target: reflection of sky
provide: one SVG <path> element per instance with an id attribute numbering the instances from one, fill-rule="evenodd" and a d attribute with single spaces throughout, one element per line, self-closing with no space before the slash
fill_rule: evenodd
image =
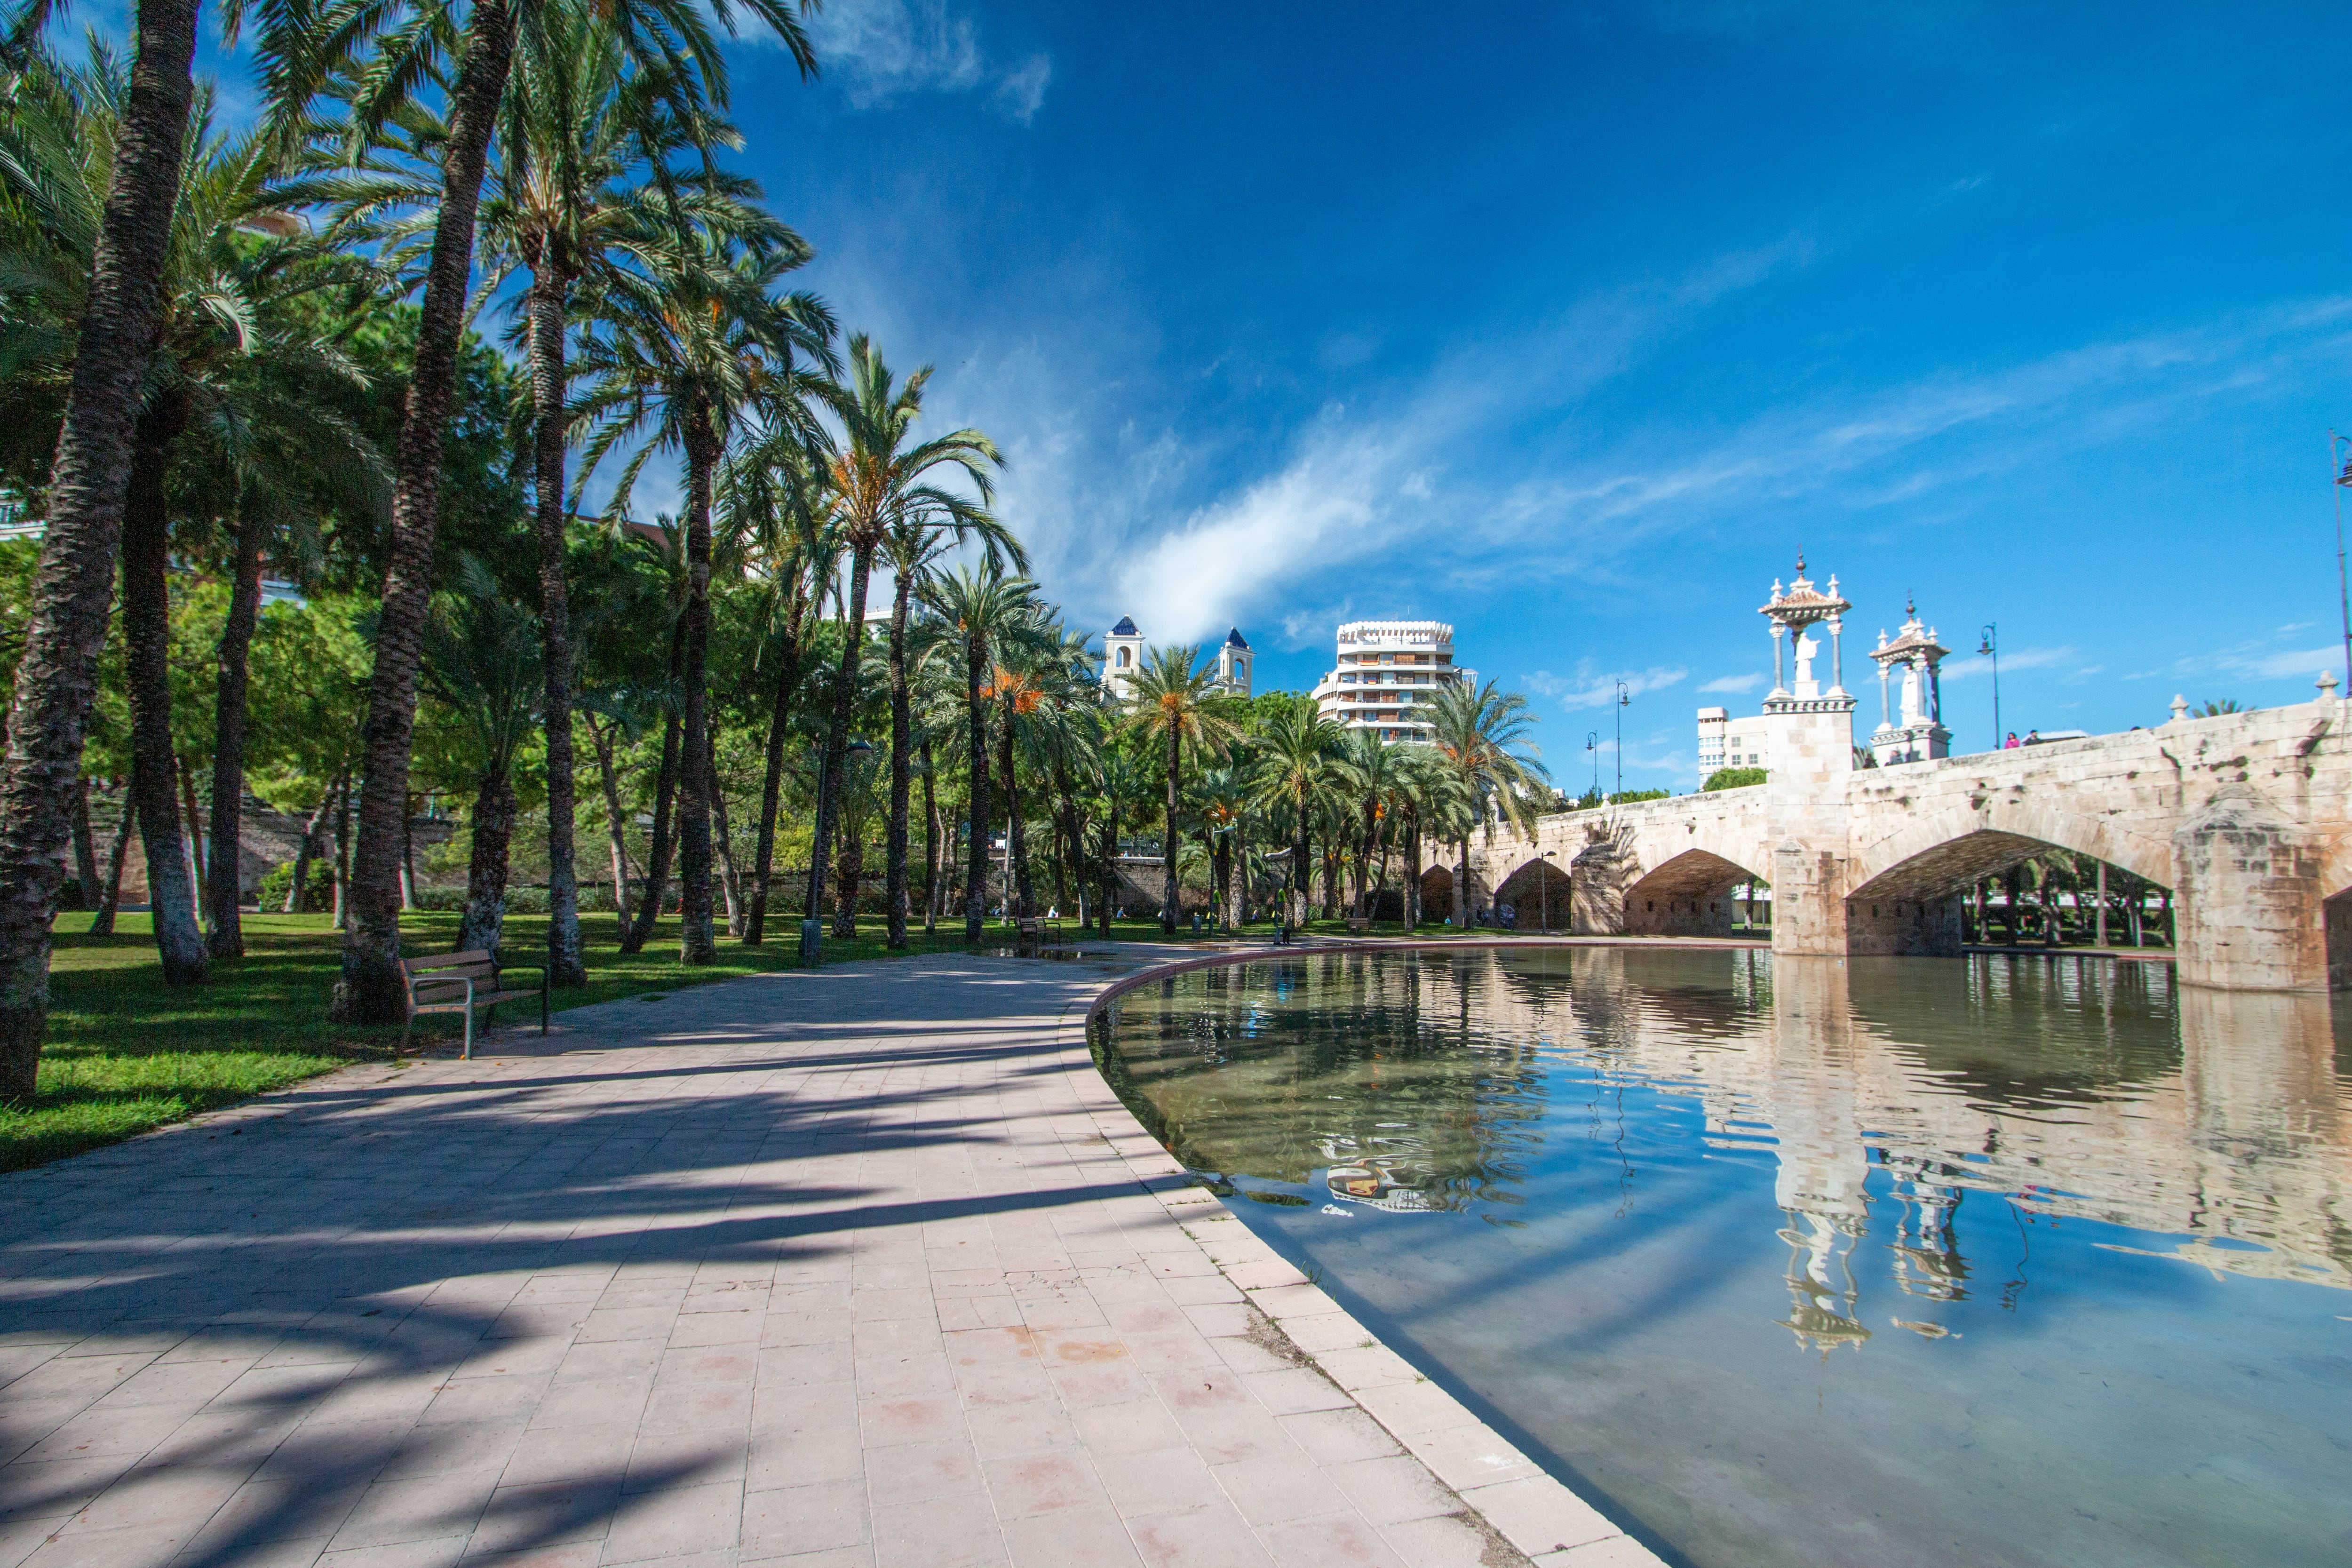
<path id="1" fill-rule="evenodd" d="M 1254 1189 L 1312 1199 L 1307 1206 L 1234 1205 L 1411 1353 L 1612 1497 L 1628 1515 L 1701 1563 L 2336 1562 L 2352 1515 L 2337 1457 L 2352 1436 L 2341 1292 L 2183 1265 L 2181 1234 L 2111 1223 L 2109 1213 L 2158 1214 L 2184 1182 L 2209 1194 L 2213 1227 L 2191 1239 L 2219 1264 L 2273 1268 L 2343 1211 L 2341 1142 L 2227 1138 L 2220 1131 L 2326 1120 L 2329 1108 L 2213 1104 L 2210 1068 L 2184 1056 L 2165 993 L 2063 994 L 1986 982 L 1983 967 L 1911 960 L 1802 1005 L 1822 1037 L 1776 1016 L 1769 965 L 1734 955 L 1583 953 L 1532 975 L 1487 959 L 1420 963 L 1414 979 L 1286 966 L 1286 1002 L 1237 976 L 1126 1008 L 1118 1026 L 1139 1087 L 1180 1114 L 1180 1152 Z M 1369 1168 L 1442 1201 L 1442 1213 L 1328 1202 L 1330 1165 Z M 2290 1250 L 2263 1251 L 2222 1224 L 2277 1226 Z M 2269 1206 L 2231 1206 L 2230 1174 Z"/>

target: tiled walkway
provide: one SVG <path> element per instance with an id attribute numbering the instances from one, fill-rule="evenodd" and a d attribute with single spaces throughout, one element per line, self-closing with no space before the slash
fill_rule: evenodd
<path id="1" fill-rule="evenodd" d="M 800 1568 L 1301 1563 L 1618 1565 L 1653 1561 L 1385 1350 L 1177 1172 L 1092 1071 L 1080 1027 L 1087 1004 L 1124 963 L 920 959 L 766 976 L 572 1012 L 557 1037 L 502 1034 L 488 1058 L 351 1070 L 223 1115 L 0 1183 L 0 1564 L 430 1568 L 451 1563 L 794 1564 Z"/>

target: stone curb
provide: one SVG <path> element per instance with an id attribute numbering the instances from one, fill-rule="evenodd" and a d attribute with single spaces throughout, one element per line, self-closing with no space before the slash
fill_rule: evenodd
<path id="1" fill-rule="evenodd" d="M 1539 1568 L 1664 1568 L 1662 1561 L 1398 1355 L 1262 1239 L 1151 1137 L 1096 1069 L 1089 1051 L 1085 1068 L 1070 1068 L 1074 1087 L 1108 1146 L 1297 1353 L 1391 1435 L 1486 1525 Z M 1119 978 L 1098 993 L 1086 1010 L 1084 1028 L 1121 994 L 1187 971 L 1216 965 L 1361 948 L 1321 945 L 1265 948 L 1195 958 Z M 1469 943 L 1454 942 L 1391 945 L 1457 948 Z"/>

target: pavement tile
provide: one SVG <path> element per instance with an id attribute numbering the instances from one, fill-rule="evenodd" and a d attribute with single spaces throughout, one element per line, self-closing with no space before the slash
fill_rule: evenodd
<path id="1" fill-rule="evenodd" d="M 1319 1468 L 1308 1463 L 1268 1463 L 1255 1458 L 1211 1466 L 1212 1474 L 1235 1508 L 1252 1525 L 1260 1527 L 1311 1517 L 1349 1512 L 1349 1501 Z"/>
<path id="2" fill-rule="evenodd" d="M 148 1568 L 169 1562 L 196 1531 L 195 1523 L 183 1522 L 170 1525 L 57 1534 L 45 1538 L 24 1560 L 30 1568 Z"/>
<path id="3" fill-rule="evenodd" d="M 742 1511 L 740 1552 L 747 1562 L 766 1554 L 779 1556 L 839 1548 L 869 1546 L 872 1524 L 863 1479 L 823 1483 L 746 1492 Z"/>
<path id="4" fill-rule="evenodd" d="M 124 1474 L 60 1527 L 60 1533 L 121 1531 L 181 1525 L 191 1534 L 237 1491 L 251 1473 L 249 1468 L 225 1469 L 188 1466 L 134 1469 Z"/>
<path id="5" fill-rule="evenodd" d="M 631 1563 L 728 1550 L 738 1544 L 744 1497 L 740 1487 L 731 1483 L 678 1487 L 624 1498 L 604 1542 L 604 1560 L 612 1563 Z"/>
<path id="6" fill-rule="evenodd" d="M 1529 1556 L 1572 1548 L 1622 1533 L 1617 1527 L 1549 1476 L 1473 1489 L 1463 1497 L 1497 1530 Z"/>
<path id="7" fill-rule="evenodd" d="M 1659 1557 L 1630 1537 L 1620 1535 L 1533 1558 L 1534 1568 L 1664 1568 Z"/>
<path id="8" fill-rule="evenodd" d="M 464 1537 L 471 1532 L 493 1489 L 494 1477 L 477 1473 L 450 1477 L 434 1476 L 375 1482 L 365 1492 L 330 1541 L 330 1554 L 348 1548 L 385 1546 L 433 1541 L 450 1536 Z"/>
<path id="9" fill-rule="evenodd" d="M 497 1472 L 499 1486 L 509 1487 L 622 1476 L 628 1466 L 638 1429 L 630 1423 L 606 1425 L 533 1427 L 518 1433 Z"/>
<path id="10" fill-rule="evenodd" d="M 1144 1515 L 1223 1504 L 1223 1494 L 1202 1458 L 1188 1447 L 1120 1454 L 1097 1454 L 1093 1457 L 1094 1467 L 1121 1515 L 1132 1520 Z"/>
<path id="11" fill-rule="evenodd" d="M 980 1468 L 970 1442 L 958 1440 L 891 1446 L 866 1450 L 865 1468 L 870 1500 L 878 1507 L 975 1492 L 981 1489 Z"/>
<path id="12" fill-rule="evenodd" d="M 618 1477 L 526 1486 L 500 1487 L 491 1495 L 468 1543 L 468 1556 L 509 1552 L 580 1541 L 601 1540 L 606 1535 L 622 1498 Z"/>
<path id="13" fill-rule="evenodd" d="M 1229 1504 L 1220 1504 L 1130 1521 L 1130 1530 L 1139 1553 L 1149 1568 L 1251 1568 L 1274 1562 L 1255 1535 Z"/>
<path id="14" fill-rule="evenodd" d="M 1100 1510 L 1110 1506 L 1109 1494 L 1085 1455 L 1070 1451 L 1034 1455 L 993 1461 L 985 1466 L 987 1491 L 1000 1519 L 1012 1519 L 1073 1510 Z"/>
<path id="15" fill-rule="evenodd" d="M 1409 1568 L 1489 1568 L 1496 1555 L 1491 1538 L 1463 1511 L 1397 1522 L 1379 1527 L 1381 1537 Z"/>
<path id="16" fill-rule="evenodd" d="M 1416 1460 L 1407 1456 L 1360 1460 L 1330 1468 L 1327 1473 L 1370 1521 L 1377 1525 L 1459 1511 L 1460 1503 Z"/>
<path id="17" fill-rule="evenodd" d="M 1116 1512 L 1104 1506 L 1069 1510 L 1004 1521 L 1001 1528 L 1013 1568 L 1139 1568 L 1140 1562 L 1125 1524 Z"/>
<path id="18" fill-rule="evenodd" d="M 874 1549 L 876 1568 L 984 1568 L 1007 1562 L 1001 1531 L 985 1498 L 976 1492 L 963 1496 L 874 1508 Z"/>
<path id="19" fill-rule="evenodd" d="M 1266 1526 L 1259 1532 L 1281 1568 L 1408 1568 L 1402 1557 L 1363 1520 L 1351 1512 L 1325 1517 L 1302 1519 Z"/>

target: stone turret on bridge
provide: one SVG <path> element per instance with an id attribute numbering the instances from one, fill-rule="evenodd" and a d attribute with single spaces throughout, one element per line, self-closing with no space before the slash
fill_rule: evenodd
<path id="1" fill-rule="evenodd" d="M 1765 784 L 1541 817 L 1530 839 L 1507 832 L 1473 847 L 1472 882 L 1527 909 L 1545 861 L 1568 871 L 1570 930 L 1591 934 L 1728 935 L 1739 884 L 1769 881 L 1773 890 L 1773 950 L 1796 954 L 1957 954 L 1962 946 L 1961 898 L 1977 884 L 2053 847 L 2089 855 L 2171 890 L 2176 912 L 2179 977 L 2186 984 L 2242 991 L 2352 989 L 2352 752 L 2346 704 L 2326 679 L 2315 702 L 2197 719 L 2179 710 L 2156 729 L 1951 757 L 1935 695 L 1935 665 L 1944 652 L 1913 616 L 1882 663 L 1903 672 L 1906 698 L 1892 751 L 1925 754 L 1856 767 L 1852 699 L 1842 684 L 1843 597 L 1805 579 L 1801 559 L 1796 577 L 1761 606 L 1775 642 L 1774 688 L 1763 705 L 1773 766 Z M 1829 683 L 1818 678 L 1819 628 L 1829 633 Z"/>

